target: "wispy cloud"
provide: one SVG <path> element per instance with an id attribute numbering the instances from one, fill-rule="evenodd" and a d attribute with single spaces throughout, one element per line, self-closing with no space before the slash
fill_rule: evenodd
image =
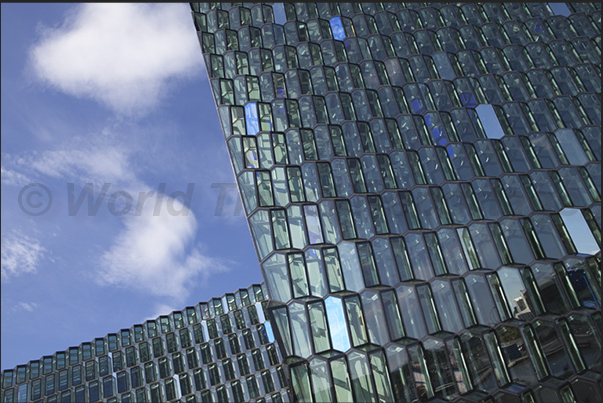
<path id="1" fill-rule="evenodd" d="M 197 227 L 197 222 L 194 214 L 178 201 L 164 196 L 161 212 L 154 216 L 155 202 L 146 204 L 141 216 L 126 216 L 124 220 L 125 228 L 115 239 L 111 247 L 102 257 L 101 270 L 97 278 L 99 283 L 130 288 L 160 296 L 170 297 L 180 301 L 187 296 L 190 284 L 199 280 L 204 281 L 212 272 L 228 270 L 224 262 L 204 255 L 197 245 L 192 245 Z M 175 210 L 184 212 L 181 216 L 169 214 L 166 206 L 171 202 Z"/>
<path id="2" fill-rule="evenodd" d="M 134 176 L 130 170 L 127 153 L 118 147 L 90 145 L 71 145 L 53 150 L 46 150 L 41 152 L 33 151 L 14 157 L 4 154 L 5 161 L 18 171 L 7 170 L 7 181 L 21 179 L 20 183 L 28 176 L 17 171 L 28 172 L 36 176 L 43 175 L 50 178 L 84 182 L 95 181 L 111 182 L 116 181 L 125 182 L 134 180 Z"/>
<path id="3" fill-rule="evenodd" d="M 162 202 L 158 202 L 157 188 L 154 189 L 137 175 L 145 169 L 132 147 L 127 147 L 119 139 L 119 133 L 107 131 L 100 136 L 90 136 L 91 139 L 76 137 L 53 150 L 22 153 L 16 156 L 3 155 L 6 167 L 44 182 L 48 178 L 85 183 L 92 182 L 96 191 L 100 189 L 97 185 L 103 183 L 111 183 L 112 189 L 120 189 L 132 195 L 155 192 L 139 206 L 139 199 L 135 199 L 131 213 L 120 218 L 124 225 L 123 230 L 112 236 L 110 247 L 100 254 L 99 263 L 93 272 L 98 284 L 134 289 L 151 295 L 169 297 L 173 304 L 181 303 L 193 285 L 204 282 L 211 273 L 227 270 L 229 263 L 209 256 L 195 241 L 198 225 L 195 215 L 181 201 L 161 194 Z M 231 188 L 232 198 L 236 195 L 236 190 Z M 155 211 L 157 205 L 161 205 L 160 209 Z"/>
<path id="4" fill-rule="evenodd" d="M 3 166 L 0 167 L 1 178 L 1 182 L 3 185 L 16 186 L 23 186 L 27 184 L 32 182 L 27 176 L 21 173 L 11 169 L 7 169 Z"/>
<path id="5" fill-rule="evenodd" d="M 2 153 L 2 178 L 3 184 L 10 184 L 18 181 L 20 185 L 27 178 L 27 183 L 52 179 L 58 179 L 70 182 L 102 184 L 110 182 L 118 186 L 126 184 L 132 184 L 138 181 L 136 177 L 138 164 L 134 163 L 139 146 L 132 141 L 127 125 L 111 124 L 98 129 L 91 130 L 82 134 L 71 136 L 67 139 L 55 142 L 51 148 L 43 150 L 24 150 L 14 154 Z"/>
<path id="6" fill-rule="evenodd" d="M 19 302 L 17 305 L 18 310 L 19 308 L 25 310 L 29 312 L 33 312 L 37 307 L 37 304 L 33 302 Z"/>
<path id="7" fill-rule="evenodd" d="M 121 114 L 143 114 L 149 112 L 165 94 L 174 79 L 191 77 L 201 71 L 202 60 L 189 11 L 184 4 L 113 4 L 86 4 L 78 6 L 66 19 L 60 28 L 46 28 L 41 31 L 43 37 L 30 53 L 31 66 L 36 76 L 53 87 L 73 96 L 97 100 Z"/>
<path id="8" fill-rule="evenodd" d="M 40 262 L 46 250 L 37 239 L 29 237 L 16 230 L 2 238 L 1 263 L 1 277 L 3 280 L 26 273 L 35 273 Z"/>

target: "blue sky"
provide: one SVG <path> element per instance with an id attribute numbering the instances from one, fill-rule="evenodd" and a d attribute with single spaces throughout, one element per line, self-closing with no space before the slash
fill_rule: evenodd
<path id="1" fill-rule="evenodd" d="M 164 314 L 261 281 L 261 274 L 244 214 L 236 215 L 237 190 L 228 188 L 221 215 L 215 215 L 220 190 L 214 183 L 234 184 L 234 177 L 215 108 L 188 4 L 93 5 L 53 4 L 2 4 L 1 126 L 2 164 L 1 201 L 2 274 L 1 289 L 1 365 L 4 370 Z M 95 214 L 89 209 L 85 185 L 90 182 L 94 201 L 104 185 L 109 187 Z M 68 186 L 74 189 L 74 200 L 85 197 L 77 213 L 69 214 Z M 173 192 L 186 192 L 190 183 L 195 184 L 189 204 Z M 42 184 L 52 194 L 52 203 L 46 213 L 32 216 L 49 204 L 44 188 L 32 183 Z M 118 212 L 127 210 L 126 193 L 133 199 L 131 212 L 120 216 Z M 158 192 L 164 195 L 159 205 L 157 199 Z M 148 200 L 138 198 L 144 193 Z"/>

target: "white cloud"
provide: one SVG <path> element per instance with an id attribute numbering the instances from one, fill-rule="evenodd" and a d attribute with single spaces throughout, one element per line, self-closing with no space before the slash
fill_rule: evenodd
<path id="1" fill-rule="evenodd" d="M 202 71 L 203 62 L 190 12 L 184 4 L 86 4 L 78 6 L 60 28 L 43 30 L 41 41 L 31 51 L 31 65 L 37 77 L 63 92 L 77 97 L 94 99 L 121 113 L 127 114 L 144 113 L 155 107 L 175 78 L 193 77 Z"/>
<path id="2" fill-rule="evenodd" d="M 35 238 L 31 238 L 17 231 L 13 231 L 10 235 L 3 237 L 2 243 L 1 260 L 1 278 L 4 280 L 10 277 L 19 275 L 25 273 L 35 273 L 38 265 L 46 250 Z"/>
<path id="3" fill-rule="evenodd" d="M 24 302 L 19 302 L 18 304 L 18 308 L 20 308 L 29 312 L 33 312 L 34 309 L 37 308 L 37 304 L 33 302 L 28 302 L 30 303 Z"/>
<path id="4" fill-rule="evenodd" d="M 13 185 L 22 185 L 33 182 L 30 178 L 40 178 L 40 175 L 56 179 L 85 183 L 91 182 L 96 185 L 104 183 L 118 183 L 122 186 L 126 183 L 132 184 L 138 182 L 130 162 L 130 151 L 116 142 L 113 136 L 95 139 L 95 135 L 89 135 L 93 140 L 80 137 L 74 137 L 69 141 L 54 149 L 49 150 L 25 152 L 17 155 L 3 154 L 2 179 L 2 184 Z"/>
<path id="5" fill-rule="evenodd" d="M 195 215 L 177 200 L 164 196 L 160 213 L 154 216 L 155 198 L 149 199 L 144 205 L 141 216 L 124 216 L 125 229 L 115 239 L 109 250 L 102 256 L 100 273 L 96 276 L 100 284 L 112 285 L 135 289 L 156 295 L 170 297 L 180 301 L 188 295 L 188 285 L 196 282 L 199 276 L 203 282 L 211 272 L 227 270 L 222 261 L 206 256 L 194 245 L 188 254 L 186 250 L 194 239 L 197 228 Z M 167 204 L 173 206 L 173 210 L 185 213 L 180 216 L 171 214 Z"/>
<path id="6" fill-rule="evenodd" d="M 94 178 L 105 181 L 134 179 L 130 169 L 127 155 L 124 151 L 113 147 L 92 147 L 88 149 L 73 149 L 51 150 L 45 151 L 39 155 L 36 159 L 30 162 L 30 166 L 38 172 L 51 177 L 58 178 L 79 179 L 89 181 Z"/>
<path id="7" fill-rule="evenodd" d="M 195 243 L 198 224 L 195 215 L 179 200 L 164 195 L 159 214 L 154 214 L 157 201 L 156 191 L 137 176 L 136 152 L 122 145 L 117 134 L 104 133 L 100 136 L 90 136 L 91 139 L 76 137 L 54 150 L 24 153 L 16 156 L 4 154 L 3 159 L 7 171 L 14 169 L 35 178 L 52 178 L 83 183 L 94 182 L 94 190 L 99 191 L 98 184 L 111 183 L 112 191 L 118 189 L 128 192 L 133 198 L 133 204 L 129 214 L 119 218 L 124 223 L 124 229 L 112 238 L 110 246 L 100 256 L 99 262 L 94 271 L 96 281 L 101 285 L 117 286 L 136 290 L 152 295 L 171 298 L 170 303 L 179 306 L 193 285 L 206 281 L 209 275 L 214 272 L 227 270 L 227 262 L 207 256 Z M 7 269 L 3 269 L 3 277 L 17 269 L 15 253 L 6 253 Z M 146 199 L 139 194 L 153 191 L 152 197 Z M 237 190 L 231 189 L 233 202 Z M 24 269 L 32 272 L 33 263 Z M 231 203 L 228 213 L 232 214 L 234 207 Z M 138 206 L 139 199 L 145 202 L 142 206 Z M 117 210 L 121 210 L 122 206 L 118 201 Z M 162 310 L 168 306 L 157 307 Z M 5 260 L 3 250 L 3 266 Z"/>
<path id="8" fill-rule="evenodd" d="M 127 191 L 133 198 L 133 204 L 129 214 L 120 218 L 126 228 L 113 237 L 110 247 L 102 253 L 94 273 L 98 285 L 122 287 L 161 297 L 168 297 L 172 306 L 164 305 L 156 307 L 158 314 L 181 304 L 193 285 L 205 282 L 211 273 L 227 270 L 227 262 L 207 256 L 195 243 L 198 224 L 195 215 L 177 199 L 162 195 L 161 207 L 156 215 L 157 189 L 152 189 L 137 177 L 133 169 L 130 155 L 104 143 L 97 144 L 75 141 L 63 148 L 5 158 L 8 164 L 33 175 L 95 183 L 94 188 L 98 193 L 97 183 L 112 182 L 112 188 Z M 3 240 L 2 261 L 2 278 L 21 272 L 34 272 L 40 256 L 45 249 L 28 237 Z M 153 191 L 152 197 L 146 199 L 139 194 Z M 233 214 L 234 206 L 231 204 L 228 213 Z M 236 190 L 232 189 L 232 196 L 236 196 Z M 119 203 L 116 210 L 122 210 Z M 142 205 L 138 205 L 139 201 L 145 201 Z"/>
<path id="9" fill-rule="evenodd" d="M 164 195 L 159 214 L 154 215 L 157 187 L 151 187 L 138 176 L 147 169 L 147 164 L 141 163 L 138 152 L 131 144 L 124 141 L 121 134 L 108 129 L 100 133 L 91 133 L 85 137 L 76 136 L 52 150 L 21 153 L 17 155 L 2 154 L 5 171 L 13 170 L 43 182 L 50 178 L 76 183 L 76 200 L 80 192 L 81 183 L 93 182 L 96 193 L 100 189 L 98 185 L 104 183 L 112 183 L 110 192 L 121 190 L 128 192 L 133 198 L 134 203 L 129 214 L 117 218 L 125 225 L 120 232 L 110 234 L 109 246 L 102 250 L 91 273 L 99 285 L 126 288 L 159 297 L 167 297 L 170 306 L 180 306 L 193 286 L 205 282 L 212 273 L 226 270 L 229 262 L 209 256 L 195 241 L 198 228 L 197 218 L 181 201 Z M 3 277 L 15 271 L 19 265 L 14 253 L 6 253 L 7 268 L 3 268 Z M 230 189 L 224 212 L 233 215 L 236 189 Z M 146 193 L 152 191 L 156 192 L 145 201 L 141 214 L 136 214 L 139 210 L 137 202 L 146 198 L 140 196 L 140 192 Z M 170 307 L 166 305 L 157 307 L 157 312 L 161 312 Z M 187 213 L 182 215 L 169 214 L 175 210 Z M 24 268 L 33 272 L 34 263 Z M 117 211 L 123 206 L 117 202 Z M 109 203 L 109 199 L 105 198 L 103 203 Z M 243 214 L 238 219 L 245 219 Z M 5 259 L 3 250 L 3 267 Z M 33 256 L 30 261 L 36 262 Z"/>
<path id="10" fill-rule="evenodd" d="M 32 182 L 27 176 L 21 173 L 11 169 L 7 169 L 3 166 L 0 167 L 1 179 L 1 183 L 5 185 L 14 186 L 23 186 Z"/>

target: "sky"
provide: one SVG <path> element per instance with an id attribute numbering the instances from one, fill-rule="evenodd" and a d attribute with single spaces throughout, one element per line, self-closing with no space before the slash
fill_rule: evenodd
<path id="1" fill-rule="evenodd" d="M 189 6 L 185 4 L 1 4 L 1 367 L 8 369 L 159 316 L 262 281 L 262 277 L 246 220 L 241 210 L 232 169 L 210 89 Z"/>

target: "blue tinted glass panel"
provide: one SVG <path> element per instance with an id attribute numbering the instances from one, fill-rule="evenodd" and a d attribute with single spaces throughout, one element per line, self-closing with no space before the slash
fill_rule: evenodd
<path id="1" fill-rule="evenodd" d="M 559 213 L 571 238 L 579 253 L 591 254 L 593 255 L 599 251 L 600 251 L 600 247 L 597 243 L 583 215 L 579 209 L 565 208 Z"/>
<path id="2" fill-rule="evenodd" d="M 346 36 L 341 19 L 341 17 L 337 16 L 339 17 L 334 17 L 330 19 L 331 31 L 332 29 L 333 37 L 334 39 L 342 41 L 344 40 Z"/>
<path id="3" fill-rule="evenodd" d="M 326 312 L 330 330 L 333 348 L 340 351 L 347 351 L 350 347 L 349 337 L 342 303 L 341 299 L 330 296 L 325 301 Z"/>
<path id="4" fill-rule="evenodd" d="M 492 138 L 497 139 L 501 138 L 505 135 L 497 116 L 491 104 L 483 104 L 476 107 L 477 113 L 488 138 Z"/>
<path id="5" fill-rule="evenodd" d="M 246 129 L 248 135 L 255 135 L 260 131 L 259 126 L 258 114 L 257 109 L 257 103 L 249 103 L 245 105 L 245 109 Z"/>

